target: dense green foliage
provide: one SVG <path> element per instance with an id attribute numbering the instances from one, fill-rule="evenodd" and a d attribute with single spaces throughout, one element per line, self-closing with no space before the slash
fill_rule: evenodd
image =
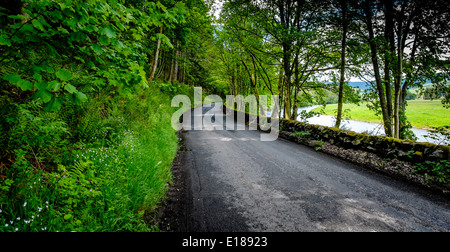
<path id="1" fill-rule="evenodd" d="M 265 1 L 241 0 L 225 0 L 220 17 L 213 21 L 209 14 L 213 0 L 162 0 L 158 1 L 136 0 L 2 0 L 0 4 L 0 231 L 146 231 L 158 228 L 143 221 L 160 203 L 171 180 L 170 166 L 176 152 L 177 142 L 170 120 L 175 109 L 170 106 L 171 97 L 180 94 L 193 95 L 193 86 L 201 86 L 204 92 L 220 95 L 280 95 L 282 118 L 298 118 L 297 107 L 315 104 L 324 104 L 332 100 L 359 103 L 359 93 L 345 83 L 352 77 L 367 78 L 369 88 L 364 98 L 371 107 L 382 114 L 385 127 L 394 129 L 396 137 L 401 137 L 400 123 L 407 125 L 405 96 L 410 87 L 421 89 L 428 78 L 433 82 L 433 97 L 448 105 L 449 30 L 448 25 L 449 7 L 441 0 L 434 0 L 425 6 L 419 1 L 350 1 L 334 0 L 312 1 L 269 0 Z M 261 109 L 269 102 L 261 102 Z"/>
<path id="2" fill-rule="evenodd" d="M 170 99 L 157 89 L 149 88 L 144 90 L 138 88 L 135 95 L 117 98 L 104 97 L 91 100 L 81 106 L 69 106 L 58 113 L 50 113 L 43 111 L 41 106 L 32 103 L 20 106 L 5 118 L 17 120 L 10 131 L 6 152 L 13 164 L 2 163 L 6 169 L 2 169 L 2 208 L 1 229 L 7 231 L 39 231 L 43 230 L 56 231 L 97 231 L 148 230 L 141 216 L 156 205 L 163 198 L 166 187 L 171 178 L 170 167 L 177 148 L 177 140 L 170 123 L 170 116 L 174 109 L 170 107 Z M 70 126 L 74 117 L 78 120 L 76 125 Z"/>
<path id="3" fill-rule="evenodd" d="M 188 48 L 203 38 L 210 37 L 208 7 L 201 1 L 125 1 L 113 0 L 17 1 L 13 0 L 0 2 L 0 231 L 144 231 L 158 229 L 144 220 L 160 203 L 171 180 L 171 163 L 176 153 L 178 140 L 171 125 L 171 116 L 176 109 L 170 106 L 171 97 L 179 93 L 191 95 L 193 87 L 185 84 L 201 83 L 208 88 L 207 76 L 203 76 L 204 66 L 196 60 L 202 57 L 202 47 Z M 149 81 L 150 70 L 155 61 L 154 56 L 157 50 L 161 51 L 155 78 Z M 164 27 L 164 33 L 158 32 L 160 27 Z"/>
<path id="4" fill-rule="evenodd" d="M 221 26 L 216 32 L 219 57 L 223 65 L 214 76 L 221 76 L 232 94 L 276 94 L 280 96 L 281 107 L 283 112 L 279 117 L 297 119 L 299 107 L 312 104 L 324 104 L 328 101 L 324 97 L 330 92 L 338 94 L 338 103 L 358 103 L 362 98 L 346 83 L 352 79 L 358 79 L 366 82 L 369 88 L 363 98 L 369 104 L 371 109 L 379 112 L 382 117 L 386 134 L 398 138 L 406 138 L 409 125 L 406 115 L 408 90 L 412 88 L 423 88 L 426 81 L 431 80 L 436 97 L 447 107 L 449 90 L 448 79 L 449 65 L 450 41 L 448 19 L 450 12 L 449 5 L 443 0 L 424 1 L 415 1 L 324 0 L 315 1 L 268 0 L 264 1 L 242 0 L 225 1 L 219 21 Z M 342 116 L 342 106 L 338 106 L 338 122 Z"/>

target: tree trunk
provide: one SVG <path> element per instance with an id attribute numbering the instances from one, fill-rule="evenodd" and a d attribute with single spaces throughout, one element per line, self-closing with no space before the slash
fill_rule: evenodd
<path id="1" fill-rule="evenodd" d="M 161 39 L 158 39 L 157 41 L 157 45 L 155 53 L 154 60 L 150 75 L 149 80 L 150 83 L 153 79 L 157 68 L 158 57 L 160 49 Z M 162 27 L 161 25 L 159 33 L 162 34 L 163 29 L 163 25 Z"/>
<path id="2" fill-rule="evenodd" d="M 176 48 L 175 50 L 176 50 L 174 62 L 174 69 L 172 81 L 178 81 L 178 59 L 179 57 L 178 44 Z"/>
<path id="3" fill-rule="evenodd" d="M 393 137 L 392 128 L 392 123 L 391 119 L 388 115 L 387 110 L 386 98 L 384 90 L 382 81 L 380 75 L 379 65 L 377 55 L 378 53 L 377 46 L 375 43 L 374 33 L 372 21 L 372 9 L 369 1 L 367 1 L 364 10 L 366 17 L 366 22 L 368 27 L 369 37 L 369 42 L 371 54 L 371 58 L 374 70 L 377 89 L 381 107 L 384 126 L 386 136 Z"/>
<path id="4" fill-rule="evenodd" d="M 398 55 L 398 61 L 397 78 L 395 82 L 394 101 L 394 136 L 396 138 L 400 138 L 400 117 L 399 113 L 400 99 L 400 94 L 402 82 L 402 77 L 403 67 L 402 63 L 403 59 L 403 54 L 401 46 L 401 36 L 399 36 Z"/>
<path id="5" fill-rule="evenodd" d="M 284 82 L 283 84 L 284 78 L 283 65 L 281 61 L 280 68 L 277 90 L 278 88 L 278 93 L 280 97 L 279 98 L 280 103 L 280 108 L 284 108 L 284 99 L 283 101 L 284 93 Z M 282 109 L 279 109 L 279 118 L 282 118 Z"/>
<path id="6" fill-rule="evenodd" d="M 385 76 L 384 81 L 386 95 L 387 113 L 389 118 L 393 118 L 393 112 L 391 86 L 391 74 L 390 76 L 391 68 L 391 58 L 395 53 L 395 49 L 394 26 L 394 11 L 393 4 L 392 0 L 383 0 L 386 8 L 385 29 L 385 34 L 384 34 L 386 46 L 385 53 L 385 67 L 384 72 Z"/>
<path id="7" fill-rule="evenodd" d="M 288 78 L 291 78 L 286 75 L 284 75 L 285 82 L 284 89 L 284 95 L 283 93 L 284 101 L 284 118 L 290 120 L 291 103 L 290 90 L 290 81 L 288 81 Z"/>
<path id="8" fill-rule="evenodd" d="M 347 28 L 348 24 L 346 14 L 346 9 L 347 9 L 346 5 L 346 1 L 341 1 L 342 16 L 343 24 L 343 29 L 341 51 L 341 56 L 340 77 L 339 89 L 338 98 L 338 108 L 336 120 L 335 124 L 335 128 L 339 128 L 341 123 L 342 118 L 343 102 L 343 94 L 345 79 L 345 75 L 346 53 L 346 48 Z"/>
<path id="9" fill-rule="evenodd" d="M 264 108 L 263 110 L 262 104 L 260 100 L 259 93 L 257 86 L 257 79 L 255 61 L 253 57 L 252 56 L 253 64 L 253 68 L 251 72 L 249 68 L 247 65 L 244 60 L 241 60 L 250 78 L 251 84 L 251 85 L 253 88 L 257 101 L 259 105 L 259 114 L 261 115 L 265 115 Z"/>
<path id="10" fill-rule="evenodd" d="M 294 65 L 294 99 L 292 109 L 292 114 L 291 118 L 294 120 L 296 120 L 298 115 L 297 110 L 298 105 L 298 101 L 299 83 L 300 83 L 299 76 L 299 68 L 298 70 L 299 65 L 298 54 L 295 58 Z"/>
<path id="11" fill-rule="evenodd" d="M 290 54 L 291 52 L 290 47 L 287 43 L 283 43 L 283 56 L 284 76 L 284 91 L 285 91 L 283 95 L 284 97 L 284 104 L 285 102 L 284 110 L 285 118 L 289 120 L 292 118 L 290 118 L 291 112 L 290 114 L 291 108 L 291 79 L 290 58 Z"/>
<path id="12" fill-rule="evenodd" d="M 400 138 L 400 116 L 399 112 L 400 100 L 400 95 L 402 83 L 403 67 L 403 29 L 403 19 L 404 9 L 403 7 L 400 15 L 397 30 L 398 28 L 397 35 L 397 70 L 397 74 L 395 83 L 394 100 L 394 138 Z"/>
<path id="13" fill-rule="evenodd" d="M 174 59 L 175 61 L 173 54 L 175 53 L 171 52 L 170 54 L 171 54 L 170 66 L 170 70 L 169 75 L 167 79 L 168 81 L 172 82 L 174 71 L 174 64 L 175 66 Z"/>

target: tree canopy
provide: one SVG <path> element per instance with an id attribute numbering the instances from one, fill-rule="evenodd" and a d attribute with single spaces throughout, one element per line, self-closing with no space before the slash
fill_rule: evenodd
<path id="1" fill-rule="evenodd" d="M 420 88 L 430 79 L 436 91 L 445 94 L 441 102 L 448 107 L 449 101 L 448 71 L 450 51 L 448 21 L 450 7 L 442 1 L 365 1 L 361 0 L 321 1 L 265 1 L 231 0 L 225 2 L 216 34 L 222 62 L 226 69 L 223 73 L 228 79 L 229 88 L 232 93 L 251 91 L 251 86 L 280 95 L 285 118 L 297 118 L 297 108 L 302 104 L 320 103 L 327 90 L 338 94 L 340 105 L 344 100 L 357 102 L 358 99 L 346 83 L 353 77 L 367 82 L 373 88 L 367 91 L 365 98 L 369 100 L 372 108 L 382 114 L 386 135 L 401 138 L 406 137 L 403 133 L 408 123 L 405 115 L 407 90 L 413 87 Z M 339 128 L 342 106 L 338 111 L 336 126 Z"/>

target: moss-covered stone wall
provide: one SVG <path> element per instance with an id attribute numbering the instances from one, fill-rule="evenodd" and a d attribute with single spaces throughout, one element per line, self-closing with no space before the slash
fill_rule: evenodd
<path id="1" fill-rule="evenodd" d="M 413 162 L 435 161 L 444 160 L 450 161 L 450 146 L 438 145 L 430 143 L 425 143 L 380 136 L 370 135 L 365 133 L 361 133 L 324 126 L 304 123 L 292 120 L 280 119 L 280 132 L 291 134 L 296 132 L 305 133 L 317 140 L 326 141 L 340 147 L 368 151 L 376 154 L 382 157 L 391 158 L 398 158 L 402 160 Z M 224 106 L 224 113 L 228 112 L 230 116 L 234 111 L 234 119 L 244 118 L 247 125 L 251 119 L 255 124 L 257 121 L 256 116 L 251 116 L 247 113 L 231 110 Z"/>
<path id="2" fill-rule="evenodd" d="M 450 161 L 450 146 L 437 145 L 430 143 L 422 143 L 397 139 L 389 137 L 377 136 L 329 127 L 309 124 L 291 120 L 279 119 L 280 127 L 279 137 L 311 147 L 368 169 L 383 173 L 388 175 L 420 186 L 445 195 L 450 195 L 450 181 L 447 174 L 435 174 L 435 172 L 428 170 L 419 171 L 417 164 L 423 164 L 429 161 L 434 164 Z M 233 116 L 236 121 L 247 124 L 252 123 L 254 124 L 258 122 L 257 116 L 251 116 L 246 113 L 231 110 L 224 107 L 224 112 L 228 112 L 228 116 Z"/>
<path id="3" fill-rule="evenodd" d="M 407 140 L 402 140 L 394 138 L 388 137 L 369 135 L 365 133 L 361 133 L 329 127 L 298 122 L 296 121 L 281 119 L 280 124 L 281 131 L 294 132 L 309 132 L 311 137 L 319 140 L 326 141 L 341 147 L 368 151 L 379 155 L 383 157 L 393 158 L 397 158 L 408 161 L 417 162 L 422 162 L 428 160 L 432 161 L 445 160 L 450 160 L 450 146 L 438 145 L 430 143 L 415 142 Z"/>

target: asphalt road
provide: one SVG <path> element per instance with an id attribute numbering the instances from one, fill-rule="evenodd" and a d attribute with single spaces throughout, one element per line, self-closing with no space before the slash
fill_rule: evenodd
<path id="1" fill-rule="evenodd" d="M 275 232 L 282 231 L 450 231 L 450 201 L 446 198 L 432 194 L 407 184 L 337 159 L 304 146 L 281 139 L 270 142 L 260 142 L 260 132 L 248 130 L 189 130 L 183 134 L 186 150 L 183 165 L 188 175 L 189 203 L 187 214 L 187 231 L 271 231 Z M 192 115 L 192 121 L 195 116 L 200 117 L 212 108 L 199 107 Z M 227 120 L 221 116 L 216 114 L 217 118 Z"/>

